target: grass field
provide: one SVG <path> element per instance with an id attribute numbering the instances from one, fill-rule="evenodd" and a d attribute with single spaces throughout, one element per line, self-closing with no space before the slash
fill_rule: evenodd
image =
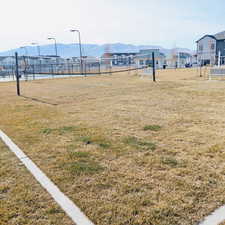
<path id="1" fill-rule="evenodd" d="M 58 206 L 51 197 L 47 194 L 45 192 L 35 180 L 9 150 L 0 142 L 0 200 L 0 225 L 18 225 L 22 224 L 33 225 L 48 225 L 52 224 L 59 225 L 63 224 L 70 225 L 74 224 L 70 220 Z"/>
<path id="2" fill-rule="evenodd" d="M 15 96 L 15 83 L 0 83 L 0 128 L 8 134 L 24 151 L 86 214 L 96 225 L 194 225 L 217 208 L 225 203 L 225 149 L 224 145 L 225 129 L 225 82 L 219 81 L 207 81 L 204 77 L 200 78 L 196 70 L 172 70 L 160 71 L 157 75 L 159 82 L 153 83 L 149 78 L 127 73 L 104 76 L 80 78 L 73 78 L 27 82 L 23 82 L 21 90 L 23 96 L 19 97 Z M 13 157 L 1 151 L 0 155 L 6 163 Z M 42 194 L 43 190 L 38 188 L 32 195 Z M 10 174 L 3 175 L 5 181 L 11 178 Z M 1 206 L 0 215 L 5 213 L 5 208 Z M 7 168 L 1 164 L 0 170 L 3 171 Z M 31 190 L 32 183 L 26 188 Z M 9 217 L 9 224 L 14 224 Z M 20 202 L 21 207 L 27 203 Z M 45 206 L 45 202 L 39 203 Z"/>

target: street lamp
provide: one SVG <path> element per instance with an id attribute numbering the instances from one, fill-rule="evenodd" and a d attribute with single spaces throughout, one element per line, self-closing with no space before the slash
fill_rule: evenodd
<path id="1" fill-rule="evenodd" d="M 37 48 L 38 56 L 42 55 L 40 53 L 40 47 L 38 43 L 32 43 L 30 44 L 35 46 L 36 44 Z"/>
<path id="2" fill-rule="evenodd" d="M 49 37 L 48 40 L 54 40 L 55 44 L 55 50 L 56 58 L 58 56 L 57 49 L 57 43 L 55 38 L 51 37 Z"/>
<path id="3" fill-rule="evenodd" d="M 79 38 L 79 42 L 80 56 L 80 66 L 81 74 L 83 74 L 83 64 L 82 55 L 81 42 L 81 38 L 80 31 L 75 29 L 71 29 L 70 32 L 78 32 Z"/>

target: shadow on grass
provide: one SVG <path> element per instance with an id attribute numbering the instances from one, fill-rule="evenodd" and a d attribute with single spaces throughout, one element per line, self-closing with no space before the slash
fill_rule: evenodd
<path id="1" fill-rule="evenodd" d="M 50 105 L 54 106 L 58 106 L 58 104 L 49 102 L 39 99 L 31 97 L 26 97 L 28 96 L 21 95 L 21 97 L 29 100 L 35 101 L 41 103 Z"/>

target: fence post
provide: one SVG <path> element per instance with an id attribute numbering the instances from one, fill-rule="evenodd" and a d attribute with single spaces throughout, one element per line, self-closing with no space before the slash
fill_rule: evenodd
<path id="1" fill-rule="evenodd" d="M 101 62 L 99 60 L 99 76 L 101 73 Z"/>
<path id="2" fill-rule="evenodd" d="M 35 80 L 35 65 L 32 65 L 33 73 L 33 80 Z"/>
<path id="3" fill-rule="evenodd" d="M 155 54 L 156 53 L 152 52 L 152 57 L 153 71 L 153 82 L 156 82 L 155 73 Z"/>
<path id="4" fill-rule="evenodd" d="M 18 60 L 18 54 L 16 51 L 15 55 L 16 65 L 16 76 L 17 90 L 17 95 L 20 96 L 20 86 L 19 75 Z"/>

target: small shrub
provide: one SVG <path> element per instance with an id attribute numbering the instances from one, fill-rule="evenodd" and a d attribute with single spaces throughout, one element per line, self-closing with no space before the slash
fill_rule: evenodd
<path id="1" fill-rule="evenodd" d="M 145 131 L 149 131 L 147 130 L 155 131 L 159 131 L 161 128 L 161 126 L 157 125 L 147 125 L 143 128 L 144 130 Z"/>

